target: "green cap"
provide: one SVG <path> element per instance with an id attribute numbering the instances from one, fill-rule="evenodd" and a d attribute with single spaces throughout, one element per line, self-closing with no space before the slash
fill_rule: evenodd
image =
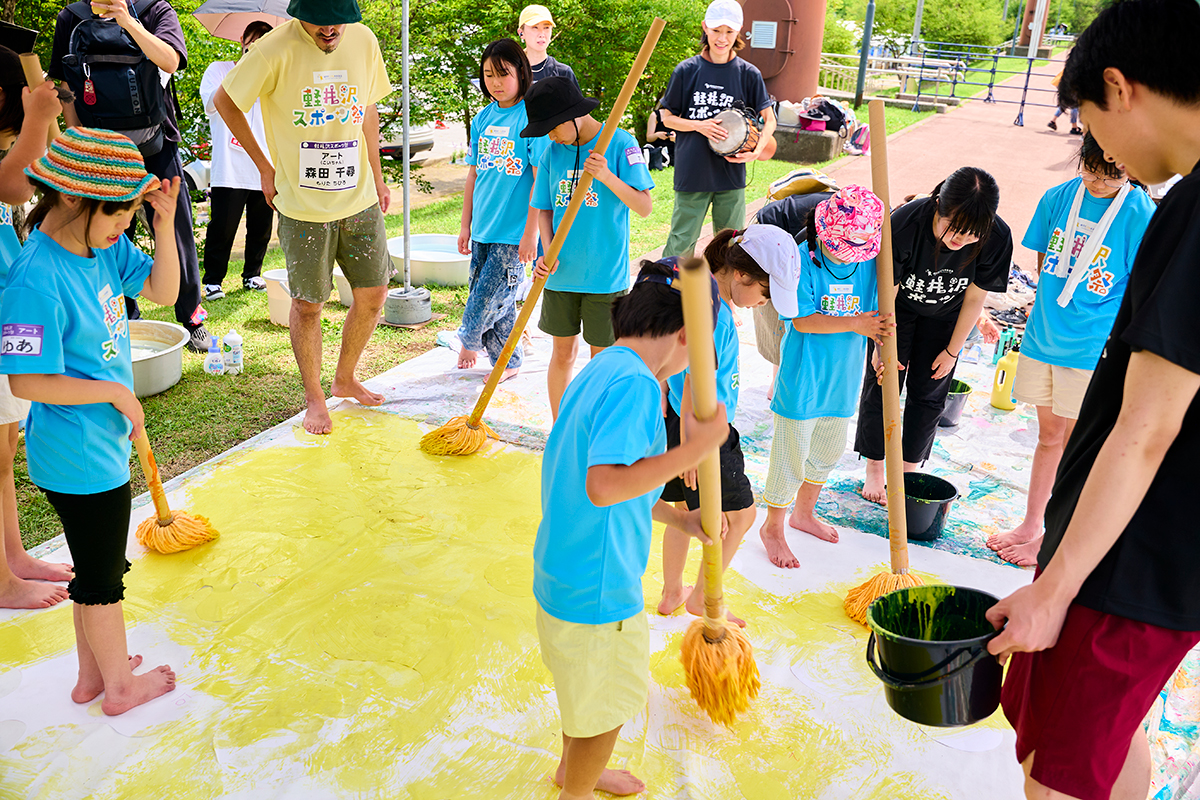
<path id="1" fill-rule="evenodd" d="M 320 26 L 356 23 L 362 21 L 362 15 L 357 0 L 291 0 L 286 11 L 289 15 L 301 21 Z"/>

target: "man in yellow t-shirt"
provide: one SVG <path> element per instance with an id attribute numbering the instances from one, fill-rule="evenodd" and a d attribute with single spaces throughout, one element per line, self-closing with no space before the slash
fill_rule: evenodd
<path id="1" fill-rule="evenodd" d="M 368 390 L 354 375 L 360 356 L 377 323 L 392 272 L 384 220 L 391 196 L 380 167 L 378 102 L 392 92 L 385 63 L 374 34 L 362 23 L 357 0 L 291 0 L 287 12 L 294 18 L 261 38 L 226 76 L 213 99 L 218 112 L 258 168 L 267 201 L 280 213 L 279 240 L 285 255 L 291 296 L 290 336 L 304 386 L 306 409 L 304 428 L 312 434 L 327 434 L 333 429 L 321 383 L 321 310 L 331 291 L 334 263 L 340 265 L 353 290 L 353 303 L 344 325 L 340 357 L 331 387 L 333 396 L 354 398 L 365 405 L 382 405 L 383 396 Z M 259 100 L 270 159 L 255 138 L 244 114 Z"/>

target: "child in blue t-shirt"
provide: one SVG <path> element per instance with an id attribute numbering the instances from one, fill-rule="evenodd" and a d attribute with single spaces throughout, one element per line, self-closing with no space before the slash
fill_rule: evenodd
<path id="1" fill-rule="evenodd" d="M 1058 465 L 1073 430 L 1086 391 L 1122 301 L 1136 254 L 1155 207 L 1146 193 L 1129 182 L 1123 169 L 1109 161 L 1090 133 L 1084 137 L 1079 159 L 1080 176 L 1050 189 L 1042 197 L 1022 243 L 1037 253 L 1039 278 L 1035 302 L 1022 343 L 1020 365 L 1014 387 L 1014 399 L 1036 406 L 1038 418 L 1038 444 L 1033 457 L 1025 518 L 1014 530 L 988 538 L 988 545 L 1007 561 L 1023 566 L 1035 565 L 1041 544 L 1044 517 Z"/>
<path id="2" fill-rule="evenodd" d="M 708 245 L 704 254 L 719 288 L 720 310 L 714 334 L 716 343 L 718 396 L 732 419 L 738 403 L 740 345 L 732 308 L 758 308 L 774 298 L 780 313 L 795 317 L 800 263 L 797 242 L 785 231 L 775 226 L 754 224 L 743 230 L 724 229 Z M 720 450 L 722 509 L 728 526 L 723 549 L 723 567 L 727 567 L 756 515 L 753 491 L 745 473 L 739 433 L 731 422 L 728 437 Z M 663 537 L 663 591 L 657 610 L 666 616 L 684 604 L 689 614 L 703 614 L 704 575 L 703 568 L 689 593 L 682 582 L 690 538 L 683 532 L 668 526 Z M 667 442 L 672 446 L 681 442 L 680 416 L 691 412 L 692 405 L 690 372 L 685 371 L 669 378 L 666 414 Z M 700 506 L 695 471 L 689 471 L 666 484 L 662 499 L 693 510 Z M 745 624 L 727 611 L 727 619 L 738 624 Z"/>
<path id="3" fill-rule="evenodd" d="M 543 513 L 534 548 L 534 593 L 538 604 L 537 625 L 543 660 L 552 673 L 562 719 L 563 753 L 555 776 L 564 797 L 590 797 L 597 788 L 620 796 L 642 792 L 646 785 L 629 773 L 604 769 L 622 725 L 646 707 L 649 681 L 649 637 L 641 580 L 649 558 L 652 519 L 663 521 L 707 543 L 697 512 L 685 512 L 657 499 L 664 482 L 693 468 L 728 437 L 728 423 L 723 409 L 705 423 L 685 414 L 688 441 L 667 451 L 660 382 L 687 365 L 682 306 L 674 269 L 667 264 L 645 262 L 630 293 L 615 300 L 612 311 L 616 345 L 593 357 L 563 395 L 560 417 L 550 433 L 543 461 L 541 496 Z"/>
<path id="4" fill-rule="evenodd" d="M 13 225 L 12 206 L 24 204 L 33 196 L 33 187 L 21 172 L 45 152 L 47 128 L 62 109 L 52 82 L 46 82 L 25 93 L 20 90 L 25 80 L 19 57 L 10 49 L 0 46 L 0 85 L 18 90 L 0 93 L 0 116 L 4 121 L 1 127 L 18 133 L 16 140 L 0 145 L 8 150 L 0 164 L 0 294 L 4 292 L 10 268 L 20 252 L 21 245 Z M 21 539 L 15 497 L 14 461 L 19 439 L 19 427 L 29 413 L 29 402 L 11 394 L 7 377 L 0 374 L 0 533 L 0 608 L 42 608 L 54 605 L 66 599 L 67 591 L 58 583 L 70 580 L 73 573 L 69 565 L 47 562 L 34 558 L 25 550 Z"/>
<path id="5" fill-rule="evenodd" d="M 528 123 L 523 97 L 532 83 L 527 57 L 515 41 L 505 38 L 490 43 L 482 54 L 479 79 L 482 92 L 493 101 L 472 119 L 468 175 L 458 245 L 459 253 L 471 256 L 468 299 L 458 334 L 462 344 L 456 367 L 467 370 L 475 365 L 478 351 L 486 349 L 494 366 L 515 324 L 517 293 L 525 276 L 524 264 L 535 260 L 537 243 L 537 212 L 528 204 L 540 157 L 547 143 L 541 138 L 526 138 L 520 134 Z M 520 346 L 508 360 L 504 380 L 516 374 L 523 360 Z"/>
<path id="6" fill-rule="evenodd" d="M 165 665 L 135 676 L 142 657 L 128 655 L 122 609 L 131 505 L 129 462 L 131 440 L 143 434 L 143 411 L 133 392 L 131 349 L 125 299 L 140 295 L 165 306 L 176 302 L 180 272 L 173 225 L 180 178 L 164 183 L 146 173 L 140 151 L 129 139 L 111 131 L 72 127 L 55 140 L 47 154 L 25 170 L 41 194 L 29 217 L 30 237 L 11 270 L 0 310 L 0 373 L 7 374 L 14 394 L 32 402 L 25 435 L 30 480 L 42 489 L 59 516 L 74 564 L 75 576 L 67 588 L 73 605 L 80 676 L 70 696 L 76 703 L 88 703 L 103 693 L 102 712 L 115 716 L 174 689 L 175 674 Z M 152 260 L 123 235 L 143 197 L 153 207 L 156 257 Z"/>
<path id="7" fill-rule="evenodd" d="M 822 487 L 847 446 L 847 429 L 857 405 L 860 372 L 865 361 L 867 340 L 893 334 L 895 323 L 879 316 L 875 259 L 880 249 L 884 208 L 879 198 L 860 185 L 844 187 L 810 212 L 807 222 L 806 247 L 802 249 L 797 309 L 785 331 L 771 408 L 774 413 L 774 435 L 763 498 L 767 506 L 767 518 L 759 533 L 772 563 L 788 569 L 800 566 L 785 540 L 785 514 L 789 503 L 796 503 L 787 525 L 832 543 L 838 542 L 837 529 L 815 516 L 815 506 Z M 781 318 L 789 319 L 780 308 Z"/>
<path id="8" fill-rule="evenodd" d="M 650 215 L 652 202 L 649 190 L 654 186 L 636 140 L 626 131 L 617 129 L 605 153 L 594 152 L 603 125 L 590 115 L 599 102 L 582 96 L 577 86 L 565 77 L 552 77 L 536 82 L 525 99 L 530 120 L 523 136 L 549 136 L 550 142 L 540 164 L 531 203 L 538 210 L 541 239 L 548 244 L 560 223 L 580 178 L 586 173 L 595 177 L 555 264 L 547 265 L 539 258 L 534 277 L 546 279 L 538 328 L 553 337 L 553 352 L 547 372 L 548 390 L 552 414 L 557 419 L 560 400 L 571 378 L 581 329 L 593 357 L 615 340 L 611 317 L 612 302 L 629 288 L 630 209 L 644 217 Z"/>

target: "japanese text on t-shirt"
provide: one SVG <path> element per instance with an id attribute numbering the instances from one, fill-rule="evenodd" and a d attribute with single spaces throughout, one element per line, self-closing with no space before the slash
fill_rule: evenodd
<path id="1" fill-rule="evenodd" d="M 909 274 L 902 283 L 907 298 L 913 302 L 934 305 L 946 302 L 963 292 L 970 283 L 970 278 L 947 276 L 940 273 L 935 273 L 924 277 L 913 274 Z"/>
<path id="2" fill-rule="evenodd" d="M 1111 254 L 1111 248 L 1101 244 L 1088 267 L 1088 272 L 1085 278 L 1085 284 L 1088 291 L 1102 297 L 1106 297 L 1114 285 L 1114 274 L 1107 269 L 1107 261 Z M 1066 236 L 1065 231 L 1060 227 L 1055 226 L 1047 246 L 1047 251 L 1043 264 L 1043 271 L 1065 279 L 1070 273 L 1069 261 L 1062 258 Z M 1081 219 L 1071 248 L 1070 259 L 1078 258 L 1086 243 L 1094 225 Z"/>
<path id="3" fill-rule="evenodd" d="M 314 85 L 304 87 L 299 95 L 300 107 L 293 110 L 293 127 L 319 127 L 333 123 L 360 125 L 364 122 L 366 105 L 358 101 L 359 86 L 349 83 L 346 70 L 323 73 L 313 73 Z"/>
<path id="4" fill-rule="evenodd" d="M 854 293 L 854 284 L 828 284 L 828 293 L 822 295 L 820 302 L 820 314 L 832 316 L 849 316 L 858 314 L 862 307 L 861 298 Z"/>
<path id="5" fill-rule="evenodd" d="M 732 108 L 735 98 L 724 91 L 725 86 L 704 83 L 703 88 L 694 90 L 692 95 L 691 102 L 687 115 L 688 119 L 699 120 L 708 119 L 726 109 Z"/>
<path id="6" fill-rule="evenodd" d="M 110 337 L 100 344 L 104 361 L 109 361 L 117 357 L 120 353 L 119 339 L 128 338 L 128 327 L 126 313 L 125 299 L 123 294 L 114 294 L 110 285 L 106 285 L 98 294 L 98 300 L 101 305 L 104 322 Z"/>
<path id="7" fill-rule="evenodd" d="M 520 176 L 523 172 L 524 163 L 523 159 L 514 156 L 515 144 L 512 139 L 501 137 L 490 138 L 481 136 L 479 140 L 477 157 L 475 166 L 477 171 L 484 171 L 492 169 L 514 176 Z"/>
<path id="8" fill-rule="evenodd" d="M 555 200 L 555 207 L 568 207 L 575 186 L 580 178 L 585 174 L 583 170 L 567 170 L 564 178 L 558 182 Z M 588 207 L 598 207 L 598 194 L 589 187 L 583 203 Z"/>

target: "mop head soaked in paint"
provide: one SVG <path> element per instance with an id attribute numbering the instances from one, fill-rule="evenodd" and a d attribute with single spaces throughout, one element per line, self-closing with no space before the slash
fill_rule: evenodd
<path id="1" fill-rule="evenodd" d="M 205 517 L 177 511 L 173 513 L 171 521 L 164 526 L 154 515 L 140 523 L 136 531 L 136 537 L 139 543 L 151 550 L 164 554 L 170 554 L 186 550 L 208 542 L 218 538 L 219 534 Z"/>
<path id="2" fill-rule="evenodd" d="M 855 621 L 865 625 L 869 606 L 878 598 L 893 591 L 900 589 L 923 585 L 922 579 L 910 572 L 900 574 L 886 572 L 875 575 L 863 584 L 849 591 L 844 602 L 844 608 L 848 616 Z"/>
<path id="3" fill-rule="evenodd" d="M 481 419 L 477 426 L 471 426 L 468 416 L 459 416 L 451 419 L 444 425 L 424 435 L 420 442 L 420 448 L 428 454 L 441 456 L 456 455 L 469 455 L 481 450 L 489 438 L 498 439 L 494 431 Z"/>
<path id="4" fill-rule="evenodd" d="M 706 623 L 698 619 L 689 626 L 682 643 L 681 656 L 687 684 L 693 698 L 716 724 L 731 725 L 738 714 L 747 711 L 750 702 L 757 697 L 761 685 L 750 642 L 743 630 L 733 625 L 726 625 L 722 639 L 711 643 L 705 636 Z"/>

